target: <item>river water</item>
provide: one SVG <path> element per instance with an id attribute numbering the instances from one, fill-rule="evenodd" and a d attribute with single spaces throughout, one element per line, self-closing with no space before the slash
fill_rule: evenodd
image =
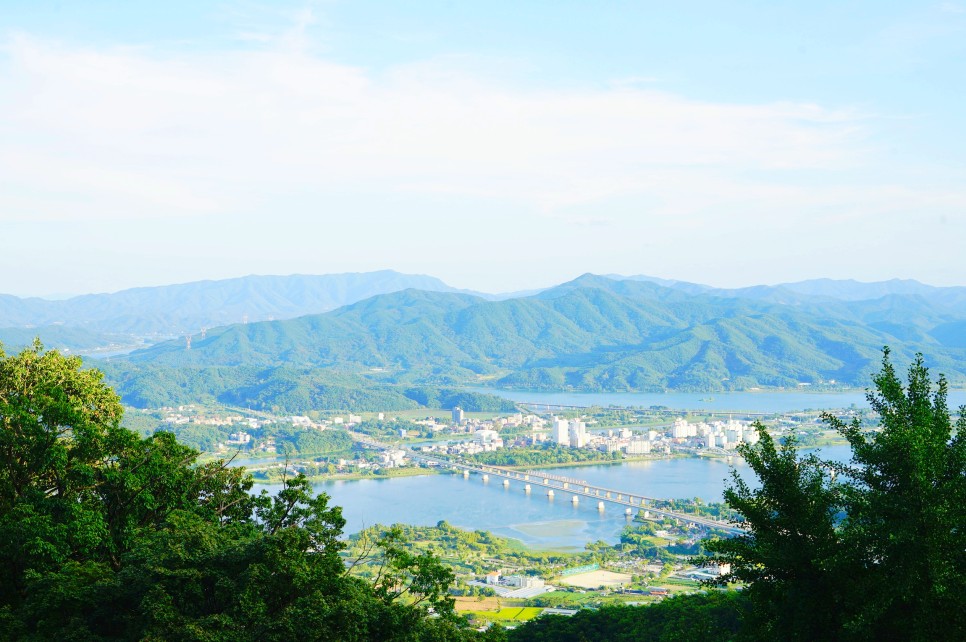
<path id="1" fill-rule="evenodd" d="M 681 410 L 701 410 L 721 412 L 777 413 L 812 410 L 839 409 L 853 407 L 866 409 L 869 405 L 864 392 L 741 392 L 719 393 L 587 393 L 559 392 L 553 393 L 485 388 L 472 388 L 477 392 L 488 393 L 522 403 L 583 406 L 649 407 L 657 406 Z M 966 403 L 966 390 L 953 390 L 948 392 L 948 406 L 953 410 Z"/>
<path id="2" fill-rule="evenodd" d="M 602 513 L 597 510 L 596 502 L 586 498 L 574 507 L 569 493 L 558 491 L 551 501 L 535 483 L 529 496 L 521 483 L 514 482 L 506 489 L 498 478 L 485 482 L 476 474 L 466 479 L 459 475 L 447 474 L 378 480 L 316 482 L 315 491 L 329 494 L 332 504 L 342 506 L 348 534 L 376 524 L 406 523 L 420 525 L 434 525 L 443 519 L 463 529 L 491 531 L 499 535 L 517 539 L 534 548 L 561 550 L 582 550 L 586 542 L 600 540 L 615 543 L 627 521 L 620 507 L 607 505 Z M 753 482 L 749 467 L 738 457 L 732 462 L 694 457 L 551 469 L 553 474 L 587 481 L 597 485 L 666 499 L 699 497 L 707 501 L 719 501 L 732 468 L 749 481 Z M 822 449 L 822 456 L 829 459 L 848 459 L 848 447 L 837 446 Z M 279 485 L 259 485 L 274 492 Z"/>
<path id="3" fill-rule="evenodd" d="M 490 531 L 540 549 L 581 550 L 587 542 L 601 540 L 614 544 L 628 521 L 621 508 L 608 505 L 603 512 L 597 510 L 596 502 L 586 499 L 574 507 L 569 493 L 561 492 L 551 501 L 535 484 L 529 496 L 518 482 L 505 489 L 497 478 L 484 483 L 479 476 L 437 475 L 378 480 L 316 482 L 315 491 L 328 493 L 332 504 L 342 506 L 348 534 L 376 524 L 406 523 L 431 526 L 442 520 L 465 529 Z M 811 393 L 807 392 L 698 394 L 680 393 L 658 394 L 617 393 L 547 393 L 476 389 L 522 402 L 583 406 L 664 407 L 676 409 L 770 413 L 869 406 L 863 393 Z M 750 483 L 755 483 L 749 467 L 738 457 L 733 462 L 704 458 L 676 458 L 628 463 L 557 468 L 551 473 L 652 497 L 670 499 L 699 497 L 707 501 L 721 501 L 727 478 L 733 469 Z M 847 462 L 850 455 L 846 445 L 820 449 L 821 457 Z M 955 408 L 966 403 L 966 390 L 950 391 L 949 406 Z M 278 485 L 260 485 L 274 492 Z"/>

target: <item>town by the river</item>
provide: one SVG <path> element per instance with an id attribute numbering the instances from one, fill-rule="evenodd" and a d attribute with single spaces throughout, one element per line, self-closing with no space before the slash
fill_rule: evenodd
<path id="1" fill-rule="evenodd" d="M 525 493 L 522 482 L 505 486 L 498 480 L 483 481 L 481 477 L 443 474 L 373 479 L 315 481 L 314 488 L 331 496 L 331 503 L 342 507 L 348 534 L 376 524 L 404 523 L 430 526 L 442 520 L 468 530 L 485 530 L 518 540 L 535 549 L 582 550 L 588 541 L 615 542 L 628 519 L 622 510 L 610 505 L 601 512 L 593 501 L 574 504 L 562 497 L 550 499 L 542 492 Z M 586 481 L 599 486 L 630 491 L 661 499 L 700 499 L 706 502 L 720 502 L 732 469 L 754 484 L 748 465 L 738 456 L 724 458 L 676 456 L 649 460 L 553 468 L 553 474 Z M 589 393 L 544 393 L 480 389 L 522 403 L 567 406 L 661 407 L 680 410 L 722 412 L 775 413 L 869 406 L 863 392 L 826 393 L 818 392 L 693 394 Z M 848 461 L 849 447 L 838 445 L 818 449 L 822 458 Z M 954 408 L 966 403 L 966 391 L 956 390 L 949 393 L 949 406 Z M 236 460 L 235 465 L 266 464 L 266 459 Z M 266 489 L 274 493 L 279 484 L 258 484 L 255 490 Z"/>
<path id="2" fill-rule="evenodd" d="M 332 504 L 342 507 L 348 534 L 376 524 L 404 523 L 418 525 L 433 525 L 443 520 L 467 530 L 485 530 L 521 541 L 534 548 L 560 550 L 583 550 L 586 543 L 599 540 L 615 543 L 628 520 L 623 511 L 610 505 L 600 512 L 592 501 L 575 505 L 563 498 L 550 499 L 542 492 L 525 493 L 522 483 L 512 483 L 506 488 L 497 480 L 482 481 L 481 477 L 444 474 L 383 479 L 315 482 L 314 489 L 329 494 Z M 752 482 L 747 465 L 738 457 L 728 460 L 700 457 L 673 458 L 600 465 L 553 468 L 553 474 L 666 499 L 700 498 L 707 502 L 721 501 L 727 478 L 733 468 Z M 832 446 L 819 449 L 825 459 L 848 460 L 848 446 Z M 278 484 L 259 484 L 256 489 L 278 490 Z"/>

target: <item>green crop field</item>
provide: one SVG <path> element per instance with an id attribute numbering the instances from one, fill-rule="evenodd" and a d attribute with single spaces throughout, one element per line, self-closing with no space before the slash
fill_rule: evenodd
<path id="1" fill-rule="evenodd" d="M 507 608 L 502 608 L 497 611 L 476 611 L 466 612 L 467 616 L 471 614 L 478 618 L 499 621 L 519 621 L 517 622 L 527 621 L 536 617 L 543 611 L 543 608 L 537 607 L 511 607 Z"/>

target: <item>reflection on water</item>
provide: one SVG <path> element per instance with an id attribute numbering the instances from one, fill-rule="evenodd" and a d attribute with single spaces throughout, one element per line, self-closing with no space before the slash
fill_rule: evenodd
<path id="1" fill-rule="evenodd" d="M 585 498 L 574 506 L 569 492 L 556 489 L 554 499 L 547 498 L 544 490 L 533 484 L 531 493 L 526 493 L 522 483 L 512 481 L 508 488 L 492 480 L 484 483 L 480 477 L 443 474 L 430 476 L 321 482 L 315 484 L 315 490 L 331 495 L 333 505 L 341 506 L 347 522 L 346 533 L 352 533 L 375 524 L 405 523 L 431 526 L 443 520 L 467 530 L 488 530 L 502 536 L 517 539 L 534 548 L 561 550 L 582 550 L 585 543 L 598 540 L 615 543 L 627 521 L 622 508 L 608 505 L 603 512 L 598 511 L 596 503 Z M 657 498 L 701 498 L 706 501 L 721 501 L 726 480 L 733 469 L 750 483 L 754 479 L 747 465 L 737 456 L 730 465 L 726 460 L 698 458 L 680 458 L 553 469 L 554 474 L 588 481 L 594 484 Z M 830 459 L 848 460 L 848 446 L 824 448 L 820 456 Z M 280 486 L 268 484 L 257 486 L 275 492 Z"/>
<path id="2" fill-rule="evenodd" d="M 434 475 L 380 480 L 317 482 L 315 489 L 330 495 L 333 504 L 343 507 L 343 514 L 347 521 L 346 532 L 351 533 L 375 524 L 409 523 L 420 525 L 434 525 L 443 519 L 464 529 L 491 531 L 499 535 L 520 540 L 535 548 L 581 550 L 586 542 L 600 540 L 615 542 L 627 521 L 621 508 L 609 505 L 601 513 L 594 502 L 585 500 L 574 506 L 568 492 L 558 490 L 551 500 L 536 486 L 528 495 L 520 482 L 504 487 L 502 483 L 484 482 L 478 476 Z M 698 459 L 674 459 L 619 465 L 592 466 L 554 469 L 554 473 L 661 498 L 703 497 L 718 500 L 729 470 L 728 463 Z M 274 492 L 279 485 L 259 485 Z"/>

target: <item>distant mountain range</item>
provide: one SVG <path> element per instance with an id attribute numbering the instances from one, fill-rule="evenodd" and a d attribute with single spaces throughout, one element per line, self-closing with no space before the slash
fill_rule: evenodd
<path id="1" fill-rule="evenodd" d="M 82 328 L 90 332 L 143 337 L 180 335 L 197 332 L 201 329 L 237 323 L 289 318 L 328 311 L 379 294 L 412 288 L 429 291 L 458 292 L 435 277 L 386 271 L 321 275 L 251 276 L 222 280 L 211 280 L 164 286 L 136 288 L 109 294 L 89 294 L 62 300 L 50 300 L 0 295 L 0 341 L 14 336 L 5 330 L 38 328 L 40 335 L 53 335 L 56 327 Z"/>
<path id="2" fill-rule="evenodd" d="M 249 368 L 268 373 L 277 369 L 320 370 L 377 384 L 449 386 L 484 385 L 538 389 L 598 391 L 726 390 L 807 385 L 866 386 L 886 344 L 892 347 L 898 362 L 908 361 L 919 351 L 954 383 L 966 383 L 966 344 L 962 334 L 966 317 L 953 306 L 932 305 L 922 294 L 890 294 L 877 299 L 852 301 L 795 293 L 788 303 L 781 287 L 768 292 L 729 294 L 723 290 L 700 291 L 638 279 L 623 280 L 587 275 L 529 297 L 495 301 L 463 293 L 408 290 L 375 296 L 328 313 L 278 321 L 230 325 L 193 336 L 190 350 L 184 340 L 164 342 L 111 362 L 111 368 L 137 387 L 139 370 L 197 372 L 209 369 Z"/>
<path id="3" fill-rule="evenodd" d="M 629 280 L 650 282 L 693 294 L 705 294 L 727 298 L 761 299 L 779 303 L 815 303 L 823 300 L 856 301 L 870 301 L 892 296 L 920 297 L 930 305 L 960 314 L 966 314 L 966 287 L 937 287 L 906 279 L 895 279 L 878 282 L 863 282 L 851 280 L 816 279 L 770 286 L 758 285 L 734 289 L 724 289 L 688 282 L 663 279 L 641 275 L 630 276 L 606 275 L 613 280 Z"/>
<path id="4" fill-rule="evenodd" d="M 363 274 L 241 278 L 84 296 L 62 301 L 0 297 L 0 323 L 37 324 L 36 328 L 0 328 L 0 339 L 9 347 L 26 344 L 37 332 L 50 346 L 92 351 L 107 340 L 116 345 L 132 337 L 179 336 L 101 363 L 126 398 L 142 405 L 201 395 L 239 403 L 252 398 L 265 407 L 282 397 L 308 404 L 310 399 L 350 398 L 352 389 L 374 385 L 388 395 L 425 386 L 450 389 L 472 385 L 595 391 L 726 390 L 807 385 L 867 386 L 885 345 L 891 346 L 899 363 L 922 351 L 935 371 L 945 373 L 955 385 L 966 383 L 966 288 L 938 288 L 911 281 L 871 283 L 823 280 L 733 289 L 652 278 L 586 275 L 547 290 L 501 296 L 459 291 L 434 278 L 387 271 Z"/>

